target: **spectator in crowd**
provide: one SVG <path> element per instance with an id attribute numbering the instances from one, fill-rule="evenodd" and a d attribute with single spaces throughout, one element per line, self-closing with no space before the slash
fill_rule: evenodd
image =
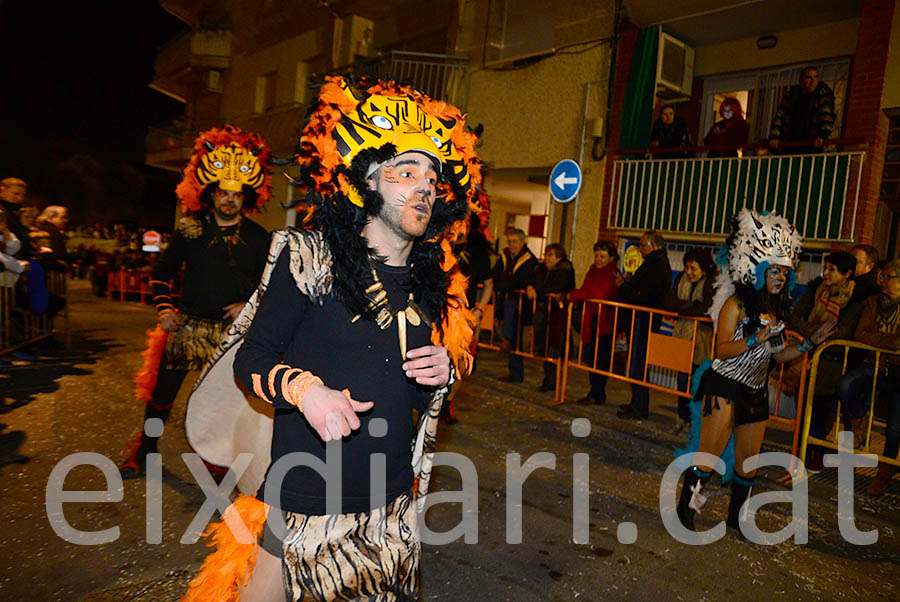
<path id="1" fill-rule="evenodd" d="M 50 272 L 66 273 L 67 269 L 66 264 L 58 259 L 50 245 L 51 241 L 49 233 L 36 229 L 32 229 L 29 234 L 34 253 L 27 285 L 29 300 L 29 309 L 36 314 L 45 314 L 51 318 L 64 308 L 66 303 L 65 299 L 52 291 L 46 275 Z"/>
<path id="2" fill-rule="evenodd" d="M 864 244 L 856 244 L 851 248 L 850 252 L 856 260 L 856 266 L 853 278 L 855 283 L 854 290 L 854 298 L 851 302 L 855 301 L 858 298 L 864 300 L 874 294 L 880 293 L 880 289 L 877 277 L 878 272 L 875 268 L 879 260 L 879 254 L 876 248 L 870 245 Z"/>
<path id="3" fill-rule="evenodd" d="M 521 340 L 522 328 L 531 319 L 531 309 L 528 303 L 522 302 L 522 316 L 519 315 L 520 291 L 524 293 L 525 289 L 534 282 L 534 270 L 538 262 L 533 253 L 527 248 L 525 232 L 514 227 L 507 232 L 507 246 L 503 251 L 495 265 L 493 275 L 494 288 L 497 293 L 495 303 L 495 316 L 500 323 L 503 349 L 509 352 L 508 367 L 509 373 L 499 379 L 504 382 L 522 382 L 524 378 L 524 368 L 522 356 L 516 354 Z"/>
<path id="4" fill-rule="evenodd" d="M 473 213 L 470 217 L 468 231 L 464 237 L 458 241 L 455 249 L 461 272 L 468 278 L 467 299 L 476 320 L 476 330 L 471 351 L 475 354 L 478 337 L 479 325 L 484 315 L 484 308 L 491 303 L 494 290 L 490 244 L 485 235 L 478 216 Z"/>
<path id="5" fill-rule="evenodd" d="M 900 259 L 894 259 L 887 262 L 878 273 L 877 277 L 882 293 L 869 297 L 865 302 L 863 312 L 855 331 L 855 340 L 865 344 L 894 351 L 900 351 Z M 873 379 L 876 369 L 874 361 L 869 360 L 860 367 L 842 376 L 837 383 L 837 390 L 842 406 L 855 422 L 851 422 L 856 439 L 860 430 L 863 437 L 868 426 L 863 421 L 868 412 Z M 900 355 L 884 355 L 878 369 L 877 389 L 886 399 L 889 410 L 884 449 L 882 453 L 885 457 L 896 459 L 900 448 Z M 891 465 L 881 462 L 875 479 L 867 490 L 868 495 L 883 496 L 896 469 Z"/>
<path id="6" fill-rule="evenodd" d="M 0 203 L 5 211 L 8 228 L 15 236 L 19 240 L 20 248 L 16 256 L 20 259 L 26 259 L 31 257 L 31 250 L 28 238 L 28 227 L 23 224 L 23 217 L 22 213 L 27 192 L 27 185 L 23 180 L 13 177 L 8 177 L 0 181 Z"/>
<path id="7" fill-rule="evenodd" d="M 704 145 L 712 147 L 744 145 L 748 142 L 749 132 L 749 126 L 743 116 L 743 110 L 740 103 L 736 98 L 728 97 L 721 102 L 719 109 L 720 120 L 715 123 L 704 139 Z M 737 149 L 731 150 L 713 150 L 708 153 L 708 157 L 738 157 Z"/>
<path id="8" fill-rule="evenodd" d="M 526 287 L 526 295 L 535 308 L 533 319 L 534 342 L 533 355 L 554 358 L 560 357 L 565 334 L 566 304 L 566 296 L 575 286 L 574 269 L 563 246 L 558 243 L 552 243 L 545 248 L 544 261 L 536 266 L 534 272 L 534 283 Z M 539 389 L 540 393 L 556 389 L 556 366 L 553 362 L 544 361 L 544 377 Z"/>
<path id="9" fill-rule="evenodd" d="M 769 148 L 775 151 L 781 150 L 782 154 L 797 154 L 822 152 L 825 142 L 831 135 L 835 120 L 835 104 L 834 93 L 828 85 L 820 81 L 818 68 L 809 65 L 801 71 L 799 84 L 792 86 L 780 103 L 771 124 L 769 136 Z M 803 142 L 812 141 L 811 145 L 790 146 L 782 148 L 782 143 Z"/>
<path id="10" fill-rule="evenodd" d="M 64 262 L 67 260 L 68 254 L 65 243 L 66 239 L 65 235 L 68 224 L 68 211 L 66 207 L 55 205 L 51 205 L 46 207 L 37 219 L 36 226 L 40 229 L 48 233 L 50 238 L 50 246 L 57 259 Z"/>
<path id="11" fill-rule="evenodd" d="M 683 271 L 676 280 L 674 288 L 669 291 L 664 305 L 665 309 L 687 316 L 706 316 L 712 302 L 714 289 L 715 269 L 709 250 L 699 247 L 688 250 L 683 256 Z M 683 339 L 694 339 L 694 344 L 692 364 L 694 373 L 702 362 L 710 358 L 713 329 L 711 324 L 703 323 L 688 319 L 678 319 L 675 324 L 673 335 Z M 678 417 L 674 433 L 679 434 L 686 429 L 691 430 L 690 398 L 678 396 Z M 678 378 L 680 390 L 687 391 L 688 374 L 680 372 Z M 695 338 L 694 331 L 695 324 L 697 332 Z"/>
<path id="12" fill-rule="evenodd" d="M 825 256 L 822 275 L 810 282 L 804 294 L 793 311 L 789 321 L 789 327 L 807 337 L 827 320 L 838 320 L 850 302 L 855 286 L 854 274 L 856 267 L 856 258 L 846 251 L 838 251 Z M 842 326 L 839 321 L 839 338 L 850 338 L 855 328 L 855 324 Z"/>
<path id="13" fill-rule="evenodd" d="M 728 278 L 718 278 L 711 314 L 716 323 L 715 359 L 702 373 L 692 403 L 702 416 L 700 424 L 692 424 L 692 438 L 685 452 L 697 451 L 722 458 L 726 463 L 723 481 L 732 481 L 726 526 L 742 534 L 742 513 L 754 483 L 756 472 L 755 459 L 761 448 L 769 415 L 767 379 L 773 360 L 779 362 L 791 361 L 828 338 L 834 331 L 834 321 L 829 321 L 801 344 L 786 346 L 782 323 L 790 307 L 789 284 L 801 251 L 801 237 L 787 220 L 772 212 L 764 216 L 744 208 L 733 221 L 731 234 L 728 239 Z M 686 471 L 677 507 L 677 515 L 682 525 L 693 531 L 695 515 L 705 503 L 704 487 L 713 472 L 713 463 L 699 459 Z"/>
<path id="14" fill-rule="evenodd" d="M 15 258 L 16 253 L 20 250 L 21 244 L 18 238 L 10 229 L 8 225 L 7 213 L 5 207 L 0 207 L 0 271 L 6 270 L 17 274 L 21 274 L 28 270 L 30 266 L 29 262 Z"/>
<path id="15" fill-rule="evenodd" d="M 149 419 L 167 420 L 178 392 L 188 372 L 201 370 L 215 350 L 220 340 L 255 291 L 266 262 L 269 236 L 264 228 L 244 216 L 244 212 L 263 206 L 271 194 L 268 166 L 269 152 L 263 140 L 256 134 L 228 126 L 200 133 L 182 180 L 176 189 L 182 214 L 173 242 L 156 264 L 150 282 L 158 315 L 158 326 L 151 333 L 144 364 L 137 377 L 139 400 L 146 402 L 143 425 Z M 119 468 L 123 479 L 144 476 L 147 454 L 157 452 L 159 433 L 149 435 L 142 430 L 129 445 L 126 457 Z M 184 283 L 177 306 L 170 283 L 184 265 Z"/>
<path id="16" fill-rule="evenodd" d="M 665 240 L 658 231 L 647 231 L 641 237 L 639 247 L 643 262 L 630 278 L 626 279 L 619 289 L 619 301 L 632 305 L 650 308 L 660 308 L 671 287 L 672 273 L 665 247 Z M 659 324 L 657 320 L 651 321 L 651 314 L 636 309 L 633 313 L 633 335 L 630 347 L 630 370 L 629 377 L 640 381 L 644 380 L 644 369 L 646 361 L 649 329 L 658 330 Z M 649 391 L 647 387 L 631 384 L 632 398 L 630 404 L 622 406 L 616 416 L 625 419 L 639 420 L 649 418 Z"/>
<path id="17" fill-rule="evenodd" d="M 594 260 L 587 273 L 581 287 L 571 292 L 567 297 L 571 303 L 584 303 L 582 311 L 573 310 L 573 320 L 580 320 L 581 354 L 581 363 L 606 371 L 610 369 L 609 363 L 613 347 L 614 309 L 594 303 L 585 303 L 589 298 L 613 302 L 617 299 L 619 286 L 622 281 L 618 269 L 619 255 L 615 245 L 609 241 L 601 240 L 593 245 Z M 578 404 L 603 404 L 606 400 L 606 386 L 607 376 L 589 371 L 590 390 L 586 396 L 578 400 Z"/>
<path id="18" fill-rule="evenodd" d="M 854 303 L 856 282 L 853 278 L 856 268 L 856 258 L 848 252 L 839 251 L 827 255 L 824 260 L 823 274 L 809 283 L 806 291 L 795 308 L 789 321 L 790 328 L 808 337 L 825 322 L 832 320 L 837 322 L 836 338 L 852 340 L 863 306 L 861 302 Z M 814 394 L 813 413 L 809 435 L 823 439 L 829 430 L 835 414 L 835 387 L 841 374 L 844 357 L 843 349 L 833 348 L 824 351 L 820 357 Z M 801 357 L 791 363 L 782 376 L 782 392 L 795 396 L 798 390 L 803 364 Z M 807 470 L 813 473 L 823 469 L 822 456 L 825 451 L 816 446 L 810 446 L 806 462 Z M 859 421 L 848 415 L 855 432 L 859 432 Z"/>
<path id="19" fill-rule="evenodd" d="M 654 122 L 651 132 L 650 148 L 657 148 L 661 149 L 689 147 L 693 146 L 686 122 L 682 118 L 677 117 L 673 106 L 666 106 L 661 109 L 659 118 Z M 653 158 L 669 158 L 688 157 L 693 155 L 688 151 L 679 151 L 675 152 L 656 152 L 652 153 Z"/>

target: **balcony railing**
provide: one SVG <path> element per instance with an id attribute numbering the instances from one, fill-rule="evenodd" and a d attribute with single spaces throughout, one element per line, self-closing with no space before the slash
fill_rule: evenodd
<path id="1" fill-rule="evenodd" d="M 638 160 L 616 160 L 613 165 L 610 211 L 608 222 L 610 228 L 635 231 L 658 230 L 663 232 L 719 239 L 729 233 L 732 217 L 744 207 L 765 211 L 776 211 L 787 218 L 809 242 L 854 241 L 856 211 L 860 190 L 860 181 L 865 152 L 856 151 L 793 155 L 771 155 L 752 157 L 692 158 Z"/>
<path id="2" fill-rule="evenodd" d="M 375 58 L 357 60 L 354 64 L 338 68 L 333 71 L 344 74 L 394 80 L 412 85 L 434 99 L 444 100 L 462 109 L 465 104 L 463 93 L 465 89 L 464 80 L 469 58 L 431 53 L 392 51 Z M 324 74 L 310 76 L 310 81 L 314 86 L 321 82 Z"/>

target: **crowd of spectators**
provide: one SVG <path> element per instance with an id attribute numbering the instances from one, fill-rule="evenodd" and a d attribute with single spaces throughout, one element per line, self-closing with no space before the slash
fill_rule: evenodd
<path id="1" fill-rule="evenodd" d="M 693 319 L 706 315 L 712 302 L 717 269 L 708 248 L 689 248 L 682 257 L 682 272 L 673 280 L 663 237 L 656 231 L 645 232 L 638 243 L 644 261 L 632 275 L 620 271 L 616 244 L 602 240 L 594 244 L 594 259 L 580 288 L 575 288 L 574 267 L 560 244 L 547 245 L 541 263 L 527 247 L 524 231 L 509 229 L 507 243 L 494 267 L 493 281 L 496 292 L 496 326 L 503 350 L 509 352 L 509 373 L 499 380 L 518 383 L 524 380 L 523 354 L 530 351 L 535 357 L 558 358 L 565 347 L 567 305 L 574 303 L 572 325 L 578 336 L 571 343 L 581 347 L 571 356 L 586 366 L 610 372 L 615 345 L 612 332 L 633 332 L 629 347 L 630 378 L 645 381 L 648 333 L 661 331 L 662 320 L 645 311 L 619 311 L 619 323 L 615 326 L 612 308 L 594 303 L 580 304 L 590 300 L 619 301 L 633 306 L 669 310 L 685 317 L 674 320 L 672 336 L 694 340 L 693 363 L 695 371 L 704 360 L 712 358 L 713 325 Z M 822 274 L 808 283 L 787 321 L 788 327 L 806 337 L 831 319 L 837 321 L 836 339 L 855 340 L 891 350 L 900 350 L 900 260 L 879 263 L 877 249 L 862 244 L 824 256 Z M 877 366 L 868 352 L 850 352 L 846 369 L 842 369 L 844 350 L 839 347 L 823 352 L 816 382 L 812 436 L 825 438 L 833 423 L 838 400 L 847 428 L 853 430 L 856 446 L 862 446 L 866 438 L 873 376 L 878 373 L 877 387 L 888 423 L 884 455 L 896 458 L 900 444 L 900 357 L 888 356 Z M 632 384 L 632 400 L 616 413 L 620 419 L 640 420 L 649 417 L 649 390 L 641 384 Z M 590 389 L 578 404 L 601 404 L 606 402 L 606 376 L 589 371 Z M 691 417 L 687 398 L 680 398 L 675 434 L 690 430 Z M 879 474 L 868 493 L 881 496 L 894 470 L 881 462 Z M 556 389 L 555 363 L 545 360 L 544 377 L 538 389 L 542 392 Z M 783 387 L 797 386 L 804 363 L 798 360 L 785 370 Z M 812 447 L 806 466 L 814 472 L 821 469 L 823 449 Z M 523 342 L 525 326 L 533 328 L 532 344 L 527 349 Z M 688 374 L 678 374 L 678 390 L 687 391 Z"/>
<path id="2" fill-rule="evenodd" d="M 36 208 L 24 205 L 28 185 L 22 180 L 11 176 L 0 181 L 0 260 L 0 270 L 14 274 L 1 280 L 4 291 L 4 298 L 10 301 L 15 309 L 52 317 L 65 307 L 65 300 L 49 286 L 48 272 L 66 272 L 68 268 L 65 235 L 68 222 L 68 211 L 64 206 L 48 205 L 39 214 Z M 8 314 L 9 342 L 14 343 L 26 340 L 26 325 L 22 312 L 13 311 Z M 26 351 L 17 351 L 27 359 L 32 355 Z"/>
<path id="3" fill-rule="evenodd" d="M 159 253 L 142 252 L 142 237 L 147 228 L 118 223 L 111 226 L 96 225 L 69 229 L 69 209 L 60 205 L 49 205 L 41 209 L 26 202 L 27 183 L 16 177 L 8 177 L 0 181 L 0 271 L 12 275 L 1 280 L 16 311 L 10 313 L 10 342 L 14 345 L 26 337 L 22 311 L 53 317 L 65 306 L 65 299 L 50 289 L 47 273 L 67 273 L 70 277 L 91 280 L 94 295 L 105 296 L 109 273 L 124 270 L 148 272 Z M 161 248 L 167 245 L 170 235 L 162 233 Z M 18 350 L 17 353 L 27 359 L 32 354 Z M 107 244 L 98 244 L 93 241 L 111 241 Z"/>

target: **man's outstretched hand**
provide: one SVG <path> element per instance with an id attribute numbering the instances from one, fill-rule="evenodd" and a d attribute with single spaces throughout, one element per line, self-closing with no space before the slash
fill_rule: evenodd
<path id="1" fill-rule="evenodd" d="M 360 428 L 360 421 L 356 413 L 367 411 L 373 407 L 373 402 L 360 402 L 351 398 L 348 389 L 343 392 L 329 388 L 321 384 L 313 384 L 302 397 L 302 412 L 307 420 L 323 441 L 337 440 L 350 435 L 352 431 Z"/>

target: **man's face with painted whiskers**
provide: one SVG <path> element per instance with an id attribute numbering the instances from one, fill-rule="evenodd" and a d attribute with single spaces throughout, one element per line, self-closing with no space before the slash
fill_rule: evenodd
<path id="1" fill-rule="evenodd" d="M 384 200 L 382 208 L 378 218 L 400 237 L 410 240 L 423 235 L 429 222 L 436 196 L 437 173 L 432 159 L 423 153 L 415 152 L 408 152 L 384 162 L 369 179 L 369 184 L 372 189 L 380 193 Z"/>

